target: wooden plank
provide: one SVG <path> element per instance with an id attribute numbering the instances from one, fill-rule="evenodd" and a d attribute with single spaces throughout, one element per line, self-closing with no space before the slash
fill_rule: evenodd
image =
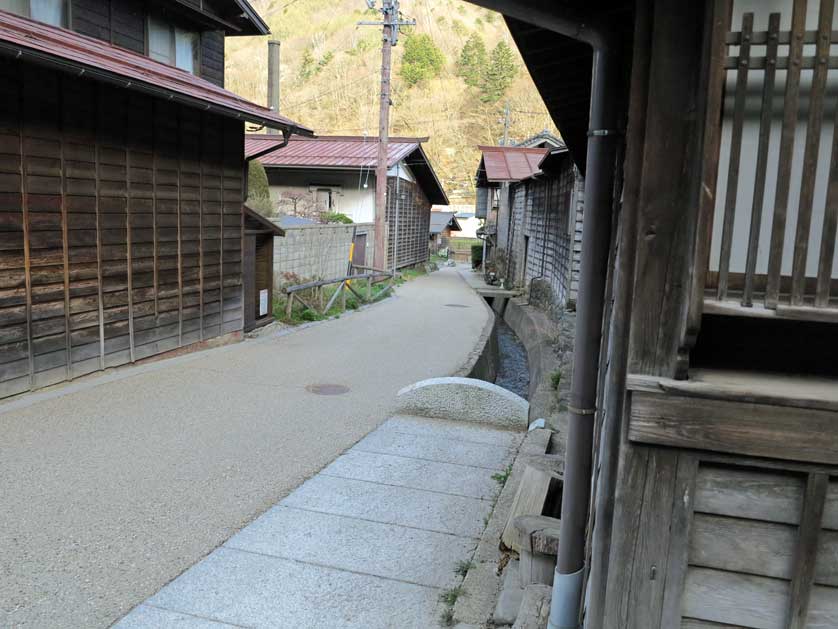
<path id="1" fill-rule="evenodd" d="M 767 161 L 773 113 L 773 103 L 780 18 L 780 13 L 771 13 L 769 17 L 768 42 L 766 49 L 767 66 L 764 72 L 756 167 L 756 172 L 746 260 L 745 283 L 741 305 L 748 307 L 753 304 L 754 276 L 756 272 L 756 266 L 762 222 L 763 205 L 766 181 Z"/>
<path id="2" fill-rule="evenodd" d="M 665 577 L 665 585 L 660 627 L 678 627 L 681 621 L 682 600 L 690 551 L 690 541 L 695 537 L 694 524 L 695 485 L 698 469 L 698 459 L 693 455 L 682 452 L 678 456 L 677 472 L 673 494 L 669 549 Z"/>
<path id="3" fill-rule="evenodd" d="M 801 476 L 743 468 L 702 465 L 699 469 L 696 481 L 695 512 L 708 514 L 795 525 L 799 524 L 805 485 Z"/>
<path id="4" fill-rule="evenodd" d="M 838 531 L 823 529 L 820 534 L 818 549 L 816 555 L 814 582 L 817 584 L 838 587 Z"/>
<path id="5" fill-rule="evenodd" d="M 751 575 L 747 575 L 696 567 L 688 567 L 683 604 L 683 616 L 691 618 L 756 629 L 785 629 L 784 616 L 790 587 L 787 581 Z"/>
<path id="6" fill-rule="evenodd" d="M 178 291 L 178 342 L 179 346 L 183 346 L 183 290 L 184 286 L 183 277 L 183 257 L 182 234 L 182 190 L 183 186 L 182 179 L 183 151 L 184 149 L 182 136 L 184 132 L 182 119 L 183 113 L 183 107 L 178 107 L 175 119 L 175 123 L 177 127 L 177 136 L 176 140 L 177 144 L 177 172 L 176 176 L 177 194 L 176 216 L 177 224 L 177 269 Z"/>
<path id="7" fill-rule="evenodd" d="M 830 286 L 832 282 L 832 273 L 836 236 L 836 229 L 838 229 L 838 133 L 834 133 L 833 138 L 827 188 L 827 192 L 822 225 L 815 299 L 815 306 L 821 308 L 828 306 L 830 297 Z M 838 128 L 838 111 L 836 111 L 834 128 Z"/>
<path id="8" fill-rule="evenodd" d="M 723 64 L 726 49 L 724 38 L 729 29 L 732 10 L 732 0 L 714 0 L 712 8 L 708 5 L 709 38 L 705 71 L 707 87 L 704 117 L 704 133 L 701 158 L 701 180 L 699 188 L 698 213 L 696 224 L 695 249 L 690 276 L 692 278 L 688 316 L 682 345 L 688 364 L 688 353 L 695 345 L 701 326 L 712 242 L 714 216 L 716 201 L 722 126 L 721 121 L 726 73 Z M 682 379 L 686 377 L 687 364 L 682 366 L 676 377 Z"/>
<path id="9" fill-rule="evenodd" d="M 833 629 L 838 626 L 838 590 L 830 587 L 815 586 L 812 590 L 808 620 L 806 625 L 806 629 Z"/>
<path id="10" fill-rule="evenodd" d="M 823 526 L 828 529 L 834 530 L 838 530 L 838 480 L 833 478 L 828 487 L 825 509 L 823 519 Z"/>
<path id="11" fill-rule="evenodd" d="M 31 265 L 31 254 L 29 242 L 30 227 L 29 222 L 29 203 L 27 187 L 27 163 L 25 146 L 24 125 L 21 120 L 19 133 L 20 147 L 20 196 L 22 204 L 23 226 L 24 271 L 25 281 L 26 303 L 27 341 L 28 373 L 30 390 L 34 385 L 34 358 L 32 332 L 32 288 Z M 24 89 L 21 89 L 20 97 L 21 101 L 21 112 L 25 111 Z"/>
<path id="12" fill-rule="evenodd" d="M 816 559 L 829 477 L 823 474 L 811 474 L 808 478 L 803 505 L 792 580 L 792 585 L 786 625 L 787 629 L 806 629 L 808 612 L 815 571 Z"/>
<path id="13" fill-rule="evenodd" d="M 512 504 L 507 522 L 501 537 L 502 544 L 508 548 L 520 552 L 521 546 L 520 534 L 512 524 L 516 517 L 524 515 L 542 515 L 546 498 L 551 486 L 556 483 L 560 482 L 561 477 L 557 474 L 529 465 L 527 465 L 522 473 L 520 482 Z"/>
<path id="14" fill-rule="evenodd" d="M 689 564 L 696 566 L 791 580 L 795 555 L 797 532 L 795 526 L 696 513 L 689 548 Z"/>
<path id="15" fill-rule="evenodd" d="M 817 63 L 814 69 L 811 88 L 809 92 L 809 114 L 802 170 L 802 178 L 793 258 L 791 304 L 803 306 L 808 245 L 817 171 L 825 92 L 828 69 L 826 64 L 829 53 L 834 0 L 821 0 L 820 5 L 818 33 L 816 48 Z"/>
<path id="16" fill-rule="evenodd" d="M 639 392 L 633 395 L 630 412 L 629 439 L 636 442 L 792 460 L 832 464 L 838 464 L 838 433 L 834 429 L 838 419 L 838 412 L 812 409 L 792 409 L 769 405 L 707 399 L 697 406 L 694 398 L 672 395 L 658 395 Z"/>
<path id="17" fill-rule="evenodd" d="M 738 189 L 739 174 L 748 78 L 751 34 L 753 30 L 753 13 L 745 13 L 742 18 L 741 40 L 736 85 L 734 95 L 734 105 L 727 184 L 724 211 L 717 292 L 717 298 L 722 301 L 727 297 L 728 280 Z"/>
<path id="18" fill-rule="evenodd" d="M 780 141 L 779 158 L 768 265 L 765 304 L 766 308 L 775 308 L 779 300 L 780 280 L 790 189 L 791 172 L 793 160 L 794 142 L 797 123 L 800 74 L 800 61 L 802 57 L 806 14 L 806 0 L 794 0 L 789 54 L 790 64 L 786 77 L 783 119 Z"/>

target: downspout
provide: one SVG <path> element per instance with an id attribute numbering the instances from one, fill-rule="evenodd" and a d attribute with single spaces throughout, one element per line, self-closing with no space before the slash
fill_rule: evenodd
<path id="1" fill-rule="evenodd" d="M 585 203 L 572 380 L 560 531 L 560 538 L 548 629 L 576 629 L 579 623 L 584 567 L 586 523 L 591 493 L 591 475 L 594 422 L 605 289 L 609 252 L 614 175 L 619 116 L 616 97 L 619 84 L 619 65 L 615 34 L 606 27 L 587 20 L 590 16 L 568 10 L 548 8 L 535 0 L 522 0 L 512 3 L 501 0 L 476 0 L 476 4 L 501 12 L 508 16 L 588 44 L 593 48 L 593 68 L 585 184 Z"/>

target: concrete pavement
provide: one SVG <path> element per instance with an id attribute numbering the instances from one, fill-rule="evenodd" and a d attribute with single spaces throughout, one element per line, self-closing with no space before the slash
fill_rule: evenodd
<path id="1" fill-rule="evenodd" d="M 443 420 L 399 416 L 392 418 L 222 546 L 137 608 L 115 626 L 119 629 L 165 629 L 184 626 L 212 628 L 221 626 L 308 629 L 428 629 L 439 625 L 443 609 L 439 595 L 462 582 L 457 567 L 470 563 L 500 487 L 492 477 L 510 465 L 524 435 L 478 424 L 460 424 Z"/>
<path id="2" fill-rule="evenodd" d="M 465 363 L 490 317 L 483 303 L 450 268 L 399 287 L 396 297 L 368 309 L 282 336 L 262 338 L 95 378 L 0 405 L 0 627 L 96 628 L 109 625 L 215 548 L 341 454 L 390 415 L 396 392 L 403 386 L 428 377 L 454 373 Z M 311 569 L 293 561 L 264 578 L 304 583 Z M 345 395 L 323 396 L 307 392 L 307 384 L 338 383 L 350 388 Z M 359 577 L 359 593 L 376 585 Z M 405 584 L 404 602 L 411 598 L 415 584 Z M 449 535 L 440 519 L 437 534 Z"/>

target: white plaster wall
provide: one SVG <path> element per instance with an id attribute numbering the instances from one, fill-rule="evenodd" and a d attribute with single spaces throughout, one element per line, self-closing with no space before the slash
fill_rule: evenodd
<path id="1" fill-rule="evenodd" d="M 287 211 L 291 207 L 290 203 L 282 203 L 283 196 L 291 192 L 301 192 L 308 195 L 309 203 L 314 203 L 317 188 L 332 188 L 333 210 L 347 215 L 356 223 L 374 222 L 375 173 L 368 170 L 329 170 L 272 168 L 268 165 L 267 171 L 272 201 L 280 206 L 280 211 Z"/>

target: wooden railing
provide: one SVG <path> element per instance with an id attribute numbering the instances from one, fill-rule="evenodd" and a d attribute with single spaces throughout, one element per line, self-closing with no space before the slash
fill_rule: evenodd
<path id="1" fill-rule="evenodd" d="M 838 31 L 832 31 L 834 0 L 821 0 L 817 30 L 806 30 L 806 1 L 793 1 L 790 31 L 780 31 L 781 13 L 767 15 L 767 31 L 754 31 L 755 14 L 743 13 L 738 31 L 726 33 L 724 63 L 730 106 L 721 115 L 723 130 L 717 162 L 720 175 L 716 193 L 714 255 L 709 258 L 704 305 L 704 311 L 838 321 L 838 276 L 833 272 L 838 211 L 838 133 L 831 133 L 831 119 L 835 118 L 835 95 L 827 96 L 827 87 L 836 88 L 838 57 L 830 57 L 830 43 L 838 43 Z M 822 143 L 832 138 L 827 159 L 819 159 Z M 802 163 L 794 151 L 797 136 L 803 142 Z M 782 107 L 777 107 L 776 89 L 783 88 Z M 805 111 L 805 140 L 799 120 Z M 777 70 L 784 73 L 784 86 L 778 81 Z"/>
<path id="2" fill-rule="evenodd" d="M 339 298 L 341 302 L 341 310 L 346 311 L 346 291 L 351 292 L 362 303 L 368 303 L 372 301 L 372 285 L 382 281 L 389 281 L 385 291 L 392 289 L 393 273 L 369 268 L 369 272 L 356 273 L 338 278 L 314 281 L 286 287 L 282 290 L 286 295 L 286 319 L 291 320 L 295 299 L 307 309 L 325 316 Z M 331 296 L 325 306 L 321 303 L 320 308 L 316 307 L 303 298 L 300 293 L 314 289 L 319 289 L 338 283 L 338 288 Z M 352 286 L 352 282 L 362 282 L 365 281 L 365 291 L 363 295 Z M 358 270 L 366 270 L 366 267 L 353 267 Z"/>

